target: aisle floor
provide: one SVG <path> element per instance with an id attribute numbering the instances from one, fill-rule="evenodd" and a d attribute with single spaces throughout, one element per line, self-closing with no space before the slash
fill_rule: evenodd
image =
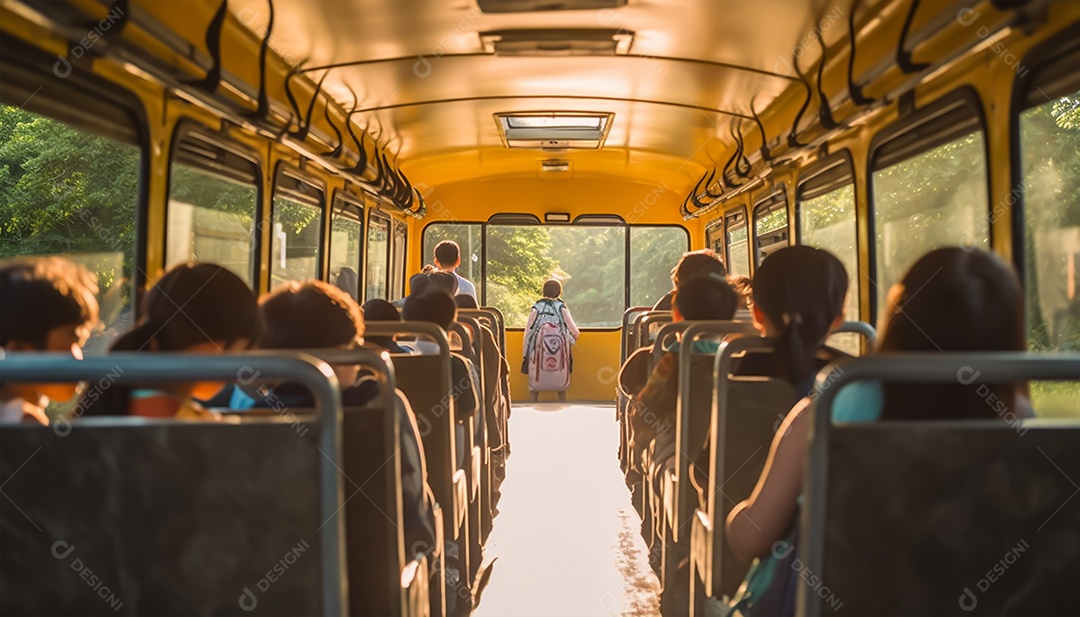
<path id="1" fill-rule="evenodd" d="M 474 614 L 478 617 L 550 616 L 642 616 L 659 614 L 659 584 L 647 561 L 647 549 L 640 535 L 640 520 L 631 503 L 617 459 L 618 433 L 613 407 L 553 403 L 514 407 L 509 427 L 512 446 L 500 509 L 485 551 L 487 560 L 495 558 L 491 579 Z"/>

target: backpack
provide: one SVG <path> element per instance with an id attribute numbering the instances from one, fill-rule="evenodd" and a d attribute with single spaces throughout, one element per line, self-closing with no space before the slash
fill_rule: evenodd
<path id="1" fill-rule="evenodd" d="M 530 390 L 537 392 L 546 391 L 566 391 L 570 382 L 570 346 L 569 333 L 562 316 L 563 303 L 549 300 L 541 300 L 535 306 L 538 312 L 526 345 Z"/>

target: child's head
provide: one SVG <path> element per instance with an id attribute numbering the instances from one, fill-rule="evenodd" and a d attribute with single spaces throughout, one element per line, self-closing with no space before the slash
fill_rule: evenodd
<path id="1" fill-rule="evenodd" d="M 409 282 L 409 295 L 415 295 L 420 293 L 433 284 L 432 280 L 428 273 L 424 272 L 420 272 L 410 277 Z"/>
<path id="2" fill-rule="evenodd" d="M 1020 351 L 1025 349 L 1023 301 L 1020 283 L 1013 269 L 992 252 L 951 247 L 934 250 L 921 257 L 890 290 L 881 316 L 878 351 Z"/>
<path id="3" fill-rule="evenodd" d="M 921 257 L 890 290 L 879 326 L 878 352 L 956 352 L 1021 351 L 1025 349 L 1024 320 L 1024 305 L 1021 287 L 1015 271 L 997 255 L 984 251 L 952 247 L 934 250 Z M 953 418 L 996 418 L 997 414 L 994 406 L 987 403 L 988 391 L 999 401 L 1012 406 L 1019 384 L 952 385 L 904 384 L 886 383 L 882 418 L 924 419 Z"/>
<path id="4" fill-rule="evenodd" d="M 680 281 L 686 281 L 695 276 L 706 274 L 715 274 L 722 277 L 727 274 L 725 266 L 718 256 L 710 249 L 703 249 L 684 253 L 671 272 L 671 278 L 675 288 L 679 287 Z"/>
<path id="5" fill-rule="evenodd" d="M 0 267 L 0 347 L 9 351 L 42 351 L 67 352 L 81 359 L 81 349 L 98 320 L 99 307 L 95 296 L 97 288 L 94 278 L 84 267 L 61 257 L 43 257 L 23 260 Z M 35 396 L 43 395 L 55 401 L 67 401 L 75 394 L 76 384 L 37 384 L 32 387 Z"/>
<path id="6" fill-rule="evenodd" d="M 435 272 L 429 275 L 432 285 L 441 289 L 452 297 L 458 292 L 458 282 L 457 278 L 454 274 L 446 272 Z"/>
<path id="7" fill-rule="evenodd" d="M 303 282 L 293 281 L 284 284 L 262 298 L 258 304 L 266 328 L 259 344 L 264 349 L 315 349 L 352 348 L 362 343 L 365 326 L 364 315 L 359 305 L 344 291 L 325 282 L 315 280 Z M 344 387 L 356 381 L 359 367 L 337 364 L 333 369 Z"/>
<path id="8" fill-rule="evenodd" d="M 730 274 L 726 277 L 727 281 L 732 288 L 740 297 L 740 306 L 737 308 L 748 308 L 752 305 L 753 293 L 751 280 L 748 276 Z"/>
<path id="9" fill-rule="evenodd" d="M 740 298 L 722 276 L 714 274 L 706 274 L 692 277 L 682 281 L 676 293 L 673 304 L 673 316 L 675 321 L 690 320 L 732 320 Z"/>
<path id="10" fill-rule="evenodd" d="M 394 305 L 387 301 L 382 299 L 373 299 L 365 303 L 362 308 L 364 320 L 368 322 L 380 322 L 389 321 L 394 322 L 401 321 L 401 316 L 398 310 Z"/>
<path id="11" fill-rule="evenodd" d="M 249 349 L 259 340 L 262 328 L 256 297 L 242 278 L 218 264 L 189 262 L 175 266 L 163 275 L 146 293 L 140 305 L 140 317 L 134 329 L 118 338 L 111 346 L 111 351 L 141 351 L 217 353 Z M 221 388 L 221 383 L 209 382 L 195 385 L 192 395 L 198 398 L 209 398 Z"/>
<path id="12" fill-rule="evenodd" d="M 478 309 L 478 304 L 476 300 L 472 295 L 466 294 L 457 294 L 454 298 L 456 304 L 459 309 Z"/>
<path id="13" fill-rule="evenodd" d="M 793 383 L 799 383 L 811 375 L 816 348 L 822 344 L 830 331 L 842 322 L 844 301 L 848 286 L 848 276 L 841 262 L 829 252 L 808 246 L 793 246 L 780 249 L 763 260 L 753 277 L 753 315 L 756 326 L 768 336 L 777 337 L 777 356 L 782 376 Z"/>
<path id="14" fill-rule="evenodd" d="M 407 299 L 402 311 L 402 317 L 407 321 L 417 321 L 435 323 L 445 330 L 449 330 L 451 324 L 455 321 L 457 308 L 453 298 L 442 289 L 433 286 L 418 294 L 412 295 Z"/>
<path id="15" fill-rule="evenodd" d="M 434 250 L 434 259 L 437 266 L 443 269 L 449 269 L 457 267 L 460 263 L 460 249 L 458 244 L 450 240 L 445 240 L 438 243 Z"/>
<path id="16" fill-rule="evenodd" d="M 560 297 L 562 292 L 562 284 L 556 279 L 552 278 L 545 281 L 543 288 L 543 297 L 552 299 L 556 299 Z"/>

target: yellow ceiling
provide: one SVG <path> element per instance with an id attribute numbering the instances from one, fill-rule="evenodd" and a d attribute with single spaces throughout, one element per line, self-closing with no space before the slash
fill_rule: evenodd
<path id="1" fill-rule="evenodd" d="M 434 185 L 483 177 L 536 177 L 539 161 L 555 158 L 574 161 L 574 177 L 613 176 L 644 182 L 664 181 L 688 188 L 726 152 L 730 122 L 743 115 L 743 131 L 751 132 L 750 101 L 759 112 L 793 84 L 789 60 L 798 49 L 804 71 L 820 56 L 820 47 L 810 33 L 820 24 L 827 45 L 846 37 L 850 0 L 811 2 L 803 0 L 633 0 L 617 9 L 484 15 L 472 0 L 276 0 L 270 47 L 282 58 L 307 70 L 332 64 L 323 87 L 346 109 L 352 109 L 355 92 L 360 110 L 353 118 L 392 154 L 413 181 Z M 601 151 L 509 151 L 502 145 L 493 113 L 548 110 L 613 112 L 615 116 L 606 145 Z M 607 28 L 635 33 L 628 57 L 503 57 L 485 54 L 479 33 L 501 29 Z M 231 0 L 228 7 L 238 21 L 258 35 L 264 34 L 269 17 L 266 0 Z M 860 3 L 859 14 L 865 15 L 881 2 Z M 312 70 L 307 75 L 317 81 L 324 71 Z"/>

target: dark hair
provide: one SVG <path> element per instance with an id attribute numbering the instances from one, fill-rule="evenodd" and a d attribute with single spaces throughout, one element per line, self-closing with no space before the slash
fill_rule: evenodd
<path id="1" fill-rule="evenodd" d="M 1015 271 L 998 256 L 985 251 L 950 247 L 932 251 L 921 257 L 907 272 L 891 293 L 880 324 L 878 352 L 1022 351 L 1026 348 L 1024 328 L 1024 302 L 1020 283 Z M 884 387 L 885 399 L 882 417 L 910 419 L 961 418 L 993 418 L 997 415 L 993 406 L 987 403 L 986 396 L 979 396 L 977 385 L 904 384 L 887 382 Z M 995 395 L 1011 407 L 1018 389 L 1014 384 L 987 385 Z"/>
<path id="2" fill-rule="evenodd" d="M 364 317 L 360 308 L 347 292 L 322 281 L 314 280 L 303 282 L 294 281 L 286 283 L 262 298 L 259 304 L 265 327 L 260 346 L 269 349 L 333 348 L 348 345 L 364 335 Z"/>
<path id="3" fill-rule="evenodd" d="M 677 289 L 680 280 L 684 281 L 700 274 L 716 274 L 724 277 L 727 273 L 724 264 L 712 249 L 703 249 L 684 253 L 671 272 L 672 281 Z"/>
<path id="4" fill-rule="evenodd" d="M 430 277 L 427 273 L 421 272 L 410 277 L 409 282 L 409 295 L 415 295 L 421 292 L 432 284 L 432 281 Z"/>
<path id="5" fill-rule="evenodd" d="M 674 305 L 685 320 L 732 320 L 740 298 L 723 277 L 715 274 L 706 274 L 692 277 L 681 282 L 674 299 Z"/>
<path id="6" fill-rule="evenodd" d="M 432 283 L 434 285 L 445 291 L 451 296 L 455 295 L 458 290 L 458 282 L 457 278 L 454 274 L 447 272 L 434 272 L 428 276 Z"/>
<path id="7" fill-rule="evenodd" d="M 453 297 L 458 308 L 469 309 L 478 309 L 479 307 L 477 301 L 472 295 L 466 294 L 458 294 Z"/>
<path id="8" fill-rule="evenodd" d="M 457 307 L 452 297 L 442 289 L 432 286 L 418 294 L 410 295 L 406 300 L 402 312 L 403 318 L 407 321 L 418 321 L 435 323 L 447 331 L 456 318 Z"/>
<path id="9" fill-rule="evenodd" d="M 751 280 L 749 277 L 742 275 L 729 274 L 726 278 L 728 283 L 732 288 L 740 297 L 741 308 L 746 308 L 751 305 L 753 298 L 753 292 Z"/>
<path id="10" fill-rule="evenodd" d="M 779 330 L 776 353 L 779 376 L 794 384 L 803 383 L 813 371 L 815 351 L 825 340 L 832 324 L 841 313 L 848 286 L 848 276 L 842 263 L 828 251 L 806 246 L 790 246 L 776 251 L 761 263 L 752 279 L 754 305 L 763 313 L 773 327 Z"/>
<path id="11" fill-rule="evenodd" d="M 434 258 L 438 265 L 442 267 L 452 267 L 460 260 L 460 248 L 456 242 L 449 240 L 443 240 L 437 244 L 434 250 Z"/>
<path id="12" fill-rule="evenodd" d="M 222 342 L 229 346 L 241 339 L 253 344 L 259 340 L 262 330 L 256 297 L 243 279 L 224 267 L 213 263 L 196 263 L 190 262 L 175 266 L 163 275 L 146 293 L 140 306 L 140 317 L 134 329 L 118 338 L 111 346 L 111 351 L 179 351 L 207 341 Z"/>
<path id="13" fill-rule="evenodd" d="M 340 268 L 335 279 L 335 285 L 339 288 L 343 290 L 355 299 L 358 297 L 359 287 L 359 276 L 356 270 L 350 267 L 344 266 Z"/>
<path id="14" fill-rule="evenodd" d="M 560 297 L 562 292 L 562 284 L 556 279 L 551 278 L 545 281 L 543 285 L 543 297 L 548 298 L 555 299 Z"/>
<path id="15" fill-rule="evenodd" d="M 253 344 L 260 339 L 262 323 L 256 298 L 244 280 L 218 264 L 189 262 L 175 266 L 163 275 L 146 293 L 140 305 L 140 316 L 135 328 L 116 339 L 110 347 L 110 351 L 180 351 L 205 342 L 223 342 L 227 348 L 241 339 Z M 131 386 L 115 384 L 103 392 L 90 390 L 80 400 L 76 415 L 126 414 L 129 409 Z"/>
<path id="16" fill-rule="evenodd" d="M 61 257 L 43 257 L 23 260 L 0 267 L 0 348 L 17 341 L 31 344 L 38 349 L 45 349 L 49 331 L 62 326 L 81 326 L 92 327 L 99 319 L 96 278 L 83 266 Z"/>
<path id="17" fill-rule="evenodd" d="M 383 299 L 373 299 L 365 303 L 362 308 L 365 320 L 369 322 L 395 321 L 401 321 L 401 316 L 397 308 L 389 302 Z"/>

